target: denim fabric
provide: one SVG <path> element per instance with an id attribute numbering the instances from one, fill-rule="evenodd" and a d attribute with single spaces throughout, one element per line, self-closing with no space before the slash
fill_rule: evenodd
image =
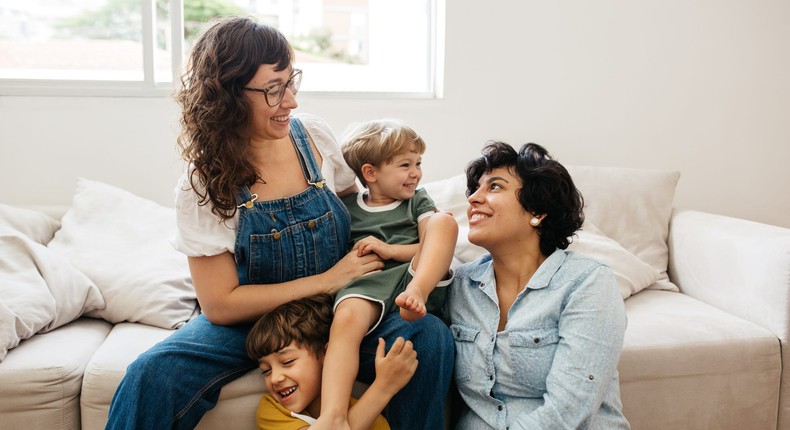
<path id="1" fill-rule="evenodd" d="M 374 359 L 379 338 L 384 338 L 388 347 L 400 336 L 413 342 L 419 364 L 415 373 L 408 384 L 395 395 L 383 413 L 393 430 L 409 430 L 413 429 L 436 430 L 444 429 L 444 404 L 452 377 L 454 347 L 451 335 L 446 324 L 434 315 L 430 314 L 414 322 L 404 321 L 397 312 L 387 314 L 377 328 L 363 339 L 360 352 L 360 370 L 357 379 L 370 385 L 375 377 Z"/>
<path id="2" fill-rule="evenodd" d="M 498 332 L 499 312 L 495 278 L 491 256 L 457 267 L 454 281 L 448 292 L 447 307 L 456 348 L 455 377 L 462 398 L 468 407 L 460 419 L 457 429 L 626 429 L 631 428 L 622 413 L 617 366 L 626 326 L 625 310 L 611 269 L 591 259 L 558 249 L 544 261 L 511 306 L 505 330 Z"/>
<path id="3" fill-rule="evenodd" d="M 320 170 L 314 158 L 309 138 L 299 118 L 291 118 L 291 137 L 295 144 L 305 177 L 313 185 L 297 195 L 277 200 L 255 202 L 251 208 L 241 206 L 236 236 L 235 257 L 240 284 L 266 284 L 279 283 L 323 272 L 330 268 L 343 257 L 350 239 L 350 215 L 341 200 L 324 185 Z M 251 200 L 250 189 L 243 187 L 240 203 Z"/>
<path id="4" fill-rule="evenodd" d="M 215 406 L 223 385 L 243 375 L 258 365 L 246 358 L 245 343 L 251 323 L 228 327 L 214 325 L 201 315 L 143 354 L 130 365 L 113 398 L 107 425 L 107 429 L 190 429 L 195 427 L 204 413 Z M 241 208 L 235 255 L 240 284 L 281 282 L 322 272 L 328 269 L 344 255 L 349 241 L 349 219 L 347 211 L 338 198 L 324 186 L 306 133 L 300 121 L 294 117 L 291 126 L 291 137 L 298 151 L 305 176 L 312 185 L 298 195 L 270 202 L 255 202 L 252 208 Z M 409 414 L 399 418 L 393 429 L 441 428 L 442 403 L 434 399 L 443 399 L 447 392 L 452 367 L 453 351 L 449 329 L 432 316 L 412 325 L 389 317 L 366 341 L 367 346 L 380 336 L 391 342 L 398 336 L 412 339 L 421 358 L 421 380 L 432 379 L 427 389 L 414 383 L 417 377 L 390 403 L 390 409 L 397 412 L 413 411 L 412 404 L 417 399 L 430 400 L 432 406 L 423 414 Z M 373 361 L 363 352 L 359 371 L 369 376 L 374 373 Z M 238 198 L 241 203 L 252 198 L 246 188 Z"/>

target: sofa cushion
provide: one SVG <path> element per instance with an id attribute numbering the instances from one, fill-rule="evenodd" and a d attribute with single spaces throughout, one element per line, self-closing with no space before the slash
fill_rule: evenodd
<path id="1" fill-rule="evenodd" d="M 24 341 L 7 356 L 0 366 L 0 415 L 2 423 L 0 427 L 10 429 L 27 429 L 70 430 L 80 428 L 80 412 L 79 403 L 84 371 L 92 355 L 102 343 L 110 331 L 111 325 L 104 321 L 90 318 L 81 318 L 48 333 L 36 335 Z"/>
<path id="2" fill-rule="evenodd" d="M 777 337 L 766 329 L 683 294 L 672 292 L 647 290 L 635 295 L 625 302 L 628 323 L 621 357 L 618 366 L 624 415 L 633 422 L 651 423 L 651 428 L 662 429 L 685 428 L 725 428 L 776 429 L 781 363 L 781 354 Z"/>
<path id="3" fill-rule="evenodd" d="M 669 225 L 676 186 L 680 175 L 678 171 L 627 168 L 577 166 L 566 166 L 577 187 L 582 193 L 585 200 L 585 217 L 605 234 L 616 241 L 626 249 L 656 269 L 660 275 L 657 282 L 649 288 L 678 291 L 677 287 L 670 282 L 667 275 L 668 257 L 668 239 Z"/>
<path id="4" fill-rule="evenodd" d="M 94 281 L 105 299 L 106 307 L 88 314 L 115 323 L 124 321 L 139 322 L 163 328 L 177 328 L 197 313 L 197 299 L 191 283 L 186 256 L 174 249 L 169 242 L 175 231 L 175 211 L 111 185 L 79 178 L 72 205 L 61 219 L 62 226 L 48 246 L 65 255 L 72 264 Z"/>
<path id="5" fill-rule="evenodd" d="M 107 421 L 109 406 L 115 391 L 125 373 L 127 366 L 141 354 L 152 346 L 170 335 L 173 331 L 145 325 L 130 323 L 121 323 L 115 325 L 104 343 L 92 357 L 86 368 L 82 392 L 82 430 L 99 430 L 104 428 Z M 255 411 L 265 388 L 259 371 L 255 369 L 238 379 L 224 386 L 221 391 L 218 405 L 204 416 L 197 428 L 202 429 L 221 428 L 232 422 L 234 430 L 255 429 Z"/>

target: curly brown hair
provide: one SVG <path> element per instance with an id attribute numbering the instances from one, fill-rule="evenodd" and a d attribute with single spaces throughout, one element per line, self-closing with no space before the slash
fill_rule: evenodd
<path id="1" fill-rule="evenodd" d="M 198 195 L 200 205 L 211 203 L 213 212 L 224 219 L 233 218 L 237 209 L 236 198 L 242 187 L 254 184 L 262 176 L 248 159 L 249 138 L 247 128 L 251 118 L 250 106 L 244 95 L 244 88 L 254 76 L 262 64 L 275 65 L 275 71 L 285 70 L 292 64 L 293 51 L 285 36 L 275 28 L 259 23 L 248 17 L 225 17 L 211 23 L 200 35 L 193 46 L 184 72 L 181 78 L 181 87 L 175 97 L 182 109 L 180 121 L 182 130 L 177 142 L 184 160 L 195 167 L 189 179 L 191 187 Z"/>
<path id="2" fill-rule="evenodd" d="M 299 346 L 308 349 L 318 357 L 322 356 L 329 339 L 330 327 L 333 315 L 333 295 L 322 294 L 285 303 L 261 316 L 250 331 L 246 341 L 246 352 L 249 358 L 255 360 L 283 349 L 293 342 Z"/>

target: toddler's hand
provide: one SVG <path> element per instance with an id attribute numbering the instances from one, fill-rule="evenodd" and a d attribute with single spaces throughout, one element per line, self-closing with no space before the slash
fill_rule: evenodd
<path id="1" fill-rule="evenodd" d="M 373 253 L 377 255 L 383 260 L 388 260 L 392 259 L 392 253 L 388 244 L 372 236 L 368 236 L 361 239 L 355 243 L 352 249 L 357 251 L 357 255 L 362 256 Z"/>

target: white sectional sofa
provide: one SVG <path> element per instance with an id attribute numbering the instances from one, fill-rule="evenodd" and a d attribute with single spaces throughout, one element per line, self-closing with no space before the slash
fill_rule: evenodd
<path id="1" fill-rule="evenodd" d="M 587 253 L 613 266 L 627 308 L 628 326 L 619 367 L 624 411 L 634 429 L 790 429 L 790 370 L 790 355 L 786 352 L 790 319 L 790 229 L 671 207 L 679 174 L 665 171 L 573 166 L 569 169 L 586 200 L 587 223 L 572 246 L 575 251 Z M 168 335 L 195 314 L 196 302 L 184 257 L 170 248 L 168 240 L 174 229 L 173 211 L 114 187 L 80 179 L 72 207 L 42 212 L 0 205 L 0 408 L 0 429 L 101 429 L 106 420 L 109 403 L 127 365 L 139 354 Z M 223 388 L 218 405 L 202 419 L 199 429 L 254 429 L 254 412 L 264 386 L 254 371 Z M 454 213 L 461 227 L 455 263 L 470 261 L 482 252 L 465 240 L 465 181 L 461 175 L 424 185 L 440 206 Z"/>

